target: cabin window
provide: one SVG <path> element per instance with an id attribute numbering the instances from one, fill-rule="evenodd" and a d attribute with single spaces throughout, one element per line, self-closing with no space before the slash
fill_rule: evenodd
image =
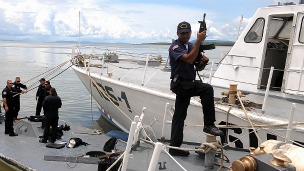
<path id="1" fill-rule="evenodd" d="M 262 18 L 258 18 L 253 25 L 245 37 L 245 42 L 248 43 L 257 43 L 261 42 L 263 36 L 263 32 L 265 23 L 265 20 Z"/>
<path id="2" fill-rule="evenodd" d="M 299 42 L 304 43 L 304 18 L 303 16 L 301 24 L 301 28 L 299 38 Z"/>

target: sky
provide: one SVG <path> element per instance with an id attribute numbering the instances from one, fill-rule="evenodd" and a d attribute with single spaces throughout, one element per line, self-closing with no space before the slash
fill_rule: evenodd
<path id="1" fill-rule="evenodd" d="M 0 0 L 0 40 L 46 42 L 69 41 L 78 42 L 79 36 L 81 42 L 116 43 L 146 43 L 169 42 L 177 37 L 176 30 L 178 23 L 182 21 L 186 21 L 190 23 L 192 27 L 192 39 L 196 37 L 199 26 L 198 20 L 202 20 L 204 12 L 206 13 L 207 33 L 207 39 L 212 40 L 226 40 L 235 41 L 238 35 L 239 30 L 243 30 L 250 20 L 258 8 L 278 4 L 277 0 L 182 0 L 109 0 L 8 0 Z M 300 0 L 281 0 L 280 2 L 291 2 L 298 3 Z"/>

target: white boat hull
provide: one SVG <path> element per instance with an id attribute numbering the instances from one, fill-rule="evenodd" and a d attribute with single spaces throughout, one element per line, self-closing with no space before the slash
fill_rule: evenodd
<path id="1" fill-rule="evenodd" d="M 171 126 L 170 122 L 171 118 L 169 113 L 173 113 L 174 109 L 175 95 L 171 93 L 164 93 L 141 86 L 109 78 L 90 73 L 90 77 L 84 69 L 73 66 L 74 71 L 80 79 L 99 105 L 102 111 L 111 116 L 113 122 L 123 130 L 128 131 L 132 121 L 136 115 L 141 115 L 143 107 L 146 107 L 143 124 L 151 126 L 157 138 L 161 138 L 170 139 Z M 226 139 L 230 146 L 234 146 L 242 148 L 248 148 L 252 146 L 256 146 L 267 139 L 271 139 L 284 140 L 284 136 L 286 133 L 286 125 L 284 126 L 274 126 L 269 129 L 262 129 L 257 127 L 258 138 L 262 139 L 260 143 L 250 127 L 244 128 L 235 128 L 225 129 L 226 136 L 222 138 L 222 143 Z M 204 138 L 205 134 L 202 132 L 203 126 L 203 116 L 201 106 L 197 101 L 193 100 L 189 106 L 187 118 L 185 122 L 184 137 L 184 141 L 191 142 L 196 142 L 200 143 L 205 141 Z M 227 122 L 236 126 L 250 126 L 246 118 L 244 111 L 237 109 L 230 110 L 230 114 L 227 114 L 230 107 L 226 105 L 216 104 L 216 124 L 226 125 Z M 287 124 L 286 120 L 276 118 L 251 112 L 247 112 L 255 126 L 256 125 Z M 297 130 L 293 130 L 290 139 L 300 142 L 303 142 L 303 135 L 304 131 L 303 127 L 297 127 Z M 162 134 L 163 121 L 166 110 L 167 110 L 168 115 L 167 120 Z M 103 95 L 102 91 L 105 91 L 107 95 Z M 110 100 L 105 96 L 110 96 L 112 100 Z M 276 135 L 281 133 L 282 137 Z M 167 102 L 170 105 L 166 108 Z M 277 129 L 277 132 L 270 131 Z M 96 82 L 99 88 L 95 86 Z M 92 83 L 91 79 L 95 80 Z"/>

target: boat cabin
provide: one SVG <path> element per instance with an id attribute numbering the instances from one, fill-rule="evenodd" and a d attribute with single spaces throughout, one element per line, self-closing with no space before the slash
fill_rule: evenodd
<path id="1" fill-rule="evenodd" d="M 235 44 L 221 62 L 216 72 L 214 73 L 211 84 L 215 86 L 224 87 L 229 87 L 230 83 L 238 84 L 238 89 L 251 92 L 262 93 L 264 92 L 267 85 L 269 76 L 272 75 L 270 85 L 270 90 L 295 95 L 304 95 L 304 76 L 303 72 L 304 68 L 304 5 L 288 5 L 286 6 L 274 6 L 258 9 L 251 21 L 246 27 L 238 39 Z M 272 66 L 274 68 L 272 74 L 270 74 L 271 68 Z"/>

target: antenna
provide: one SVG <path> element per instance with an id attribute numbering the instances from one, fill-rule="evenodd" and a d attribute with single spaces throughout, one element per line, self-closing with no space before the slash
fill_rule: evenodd
<path id="1" fill-rule="evenodd" d="M 241 15 L 240 22 L 238 30 L 238 32 L 237 39 L 239 36 L 241 27 L 243 19 L 243 15 Z"/>

